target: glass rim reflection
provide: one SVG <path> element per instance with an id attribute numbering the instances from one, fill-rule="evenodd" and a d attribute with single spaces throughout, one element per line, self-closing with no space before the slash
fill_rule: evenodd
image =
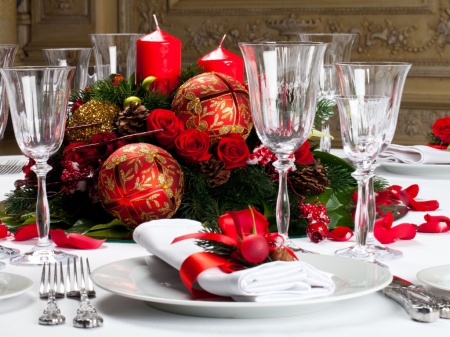
<path id="1" fill-rule="evenodd" d="M 412 66 L 412 63 L 406 62 L 385 61 L 360 61 L 362 62 L 356 61 L 351 61 L 349 62 L 338 62 L 334 64 L 336 65 L 341 66 L 359 66 L 357 65 L 366 66 L 380 66 L 397 65 Z"/>
<path id="2" fill-rule="evenodd" d="M 293 46 L 297 45 L 300 46 L 304 45 L 309 46 L 325 45 L 329 44 L 325 42 L 293 41 L 266 41 L 264 42 L 239 42 L 238 45 L 247 46 Z"/>

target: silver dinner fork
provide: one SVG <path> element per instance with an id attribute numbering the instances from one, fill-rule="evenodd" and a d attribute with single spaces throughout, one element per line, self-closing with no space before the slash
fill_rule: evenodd
<path id="1" fill-rule="evenodd" d="M 22 172 L 22 169 L 23 167 L 26 163 L 19 160 L 9 160 L 4 164 L 0 165 L 0 174 L 14 174 Z"/>
<path id="2" fill-rule="evenodd" d="M 90 277 L 90 268 L 88 259 L 86 259 L 87 271 L 87 276 L 84 271 L 84 267 L 83 258 L 80 257 L 80 278 L 81 276 L 80 286 L 78 286 L 78 282 L 77 263 L 75 258 L 72 264 L 68 264 L 67 280 L 68 284 L 67 295 L 69 297 L 80 296 L 80 305 L 77 310 L 77 314 L 73 321 L 73 326 L 80 328 L 87 328 L 100 327 L 103 323 L 103 319 L 97 312 L 90 302 L 89 296 L 95 296 L 95 292 Z M 70 269 L 70 265 L 73 265 L 73 277 L 69 277 L 71 273 Z"/>
<path id="3" fill-rule="evenodd" d="M 58 279 L 58 270 L 56 262 L 54 265 L 53 282 L 51 280 L 52 276 L 51 269 L 51 264 L 47 263 L 44 263 L 42 271 L 41 281 L 39 291 L 40 298 L 48 298 L 47 305 L 43 313 L 39 318 L 39 324 L 44 325 L 56 325 L 64 323 L 65 319 L 56 303 L 56 298 L 65 297 L 64 280 L 62 265 L 60 261 L 59 268 L 60 272 L 60 276 Z"/>

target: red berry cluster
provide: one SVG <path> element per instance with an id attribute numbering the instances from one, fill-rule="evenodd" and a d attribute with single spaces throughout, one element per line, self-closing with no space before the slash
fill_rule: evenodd
<path id="1" fill-rule="evenodd" d="M 78 163 L 70 161 L 63 161 L 62 164 L 64 168 L 61 175 L 61 180 L 63 184 L 62 189 L 71 194 L 75 193 L 76 190 L 84 192 L 86 189 L 86 180 L 91 179 L 93 175 L 93 170 L 92 166 L 87 166 L 80 169 Z"/>
<path id="2" fill-rule="evenodd" d="M 316 200 L 314 203 L 304 203 L 302 202 L 299 206 L 300 213 L 300 217 L 308 219 L 309 223 L 306 230 L 307 235 L 313 242 L 317 243 L 325 239 L 328 234 L 328 228 L 327 223 L 330 223 L 330 218 L 326 214 L 326 207 L 323 203 Z"/>

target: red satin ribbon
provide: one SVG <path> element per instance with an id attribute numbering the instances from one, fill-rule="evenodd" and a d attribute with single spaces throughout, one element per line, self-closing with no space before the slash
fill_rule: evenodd
<path id="1" fill-rule="evenodd" d="M 192 254 L 187 258 L 183 262 L 180 269 L 180 276 L 182 281 L 190 291 L 193 294 L 201 297 L 205 297 L 205 293 L 208 294 L 207 292 L 198 290 L 193 288 L 194 283 L 202 272 L 208 269 L 216 267 L 220 267 L 224 272 L 230 272 L 238 270 L 243 269 L 243 266 L 233 262 L 231 262 L 222 256 L 207 252 L 200 252 Z"/>

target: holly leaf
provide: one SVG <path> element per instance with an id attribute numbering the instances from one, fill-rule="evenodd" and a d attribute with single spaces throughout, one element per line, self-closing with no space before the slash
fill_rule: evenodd
<path id="1" fill-rule="evenodd" d="M 327 214 L 328 215 L 330 219 L 330 223 L 328 223 L 328 226 L 330 230 L 340 226 L 350 227 L 353 228 L 354 224 L 352 218 L 350 214 L 347 210 L 341 208 L 332 211 L 328 211 Z"/>

